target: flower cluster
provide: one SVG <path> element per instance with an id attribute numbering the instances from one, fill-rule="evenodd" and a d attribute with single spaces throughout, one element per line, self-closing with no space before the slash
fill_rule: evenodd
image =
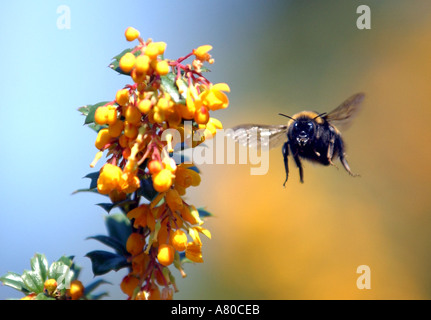
<path id="1" fill-rule="evenodd" d="M 114 100 L 99 106 L 94 111 L 94 121 L 98 129 L 95 145 L 99 150 L 91 166 L 93 167 L 105 151 L 108 159 L 101 169 L 97 181 L 97 190 L 100 194 L 108 195 L 113 203 L 127 203 L 123 208 L 132 225 L 132 232 L 127 241 L 128 260 L 131 264 L 130 273 L 122 280 L 121 289 L 132 299 L 171 299 L 177 288 L 169 266 L 174 265 L 184 278 L 186 275 L 181 264 L 182 257 L 194 262 L 203 262 L 201 235 L 211 237 L 210 232 L 202 226 L 204 222 L 197 208 L 183 199 L 188 188 L 198 186 L 201 181 L 199 171 L 191 164 L 175 162 L 172 155 L 175 147 L 173 137 L 167 130 L 174 129 L 180 133 L 182 144 L 187 135 L 197 136 L 190 147 L 194 147 L 214 136 L 216 130 L 222 128 L 220 121 L 210 116 L 210 112 L 228 107 L 229 101 L 225 93 L 230 91 L 228 85 L 223 83 L 213 84 L 203 76 L 205 62 L 211 64 L 215 61 L 208 52 L 213 48 L 208 45 L 201 46 L 185 56 L 175 60 L 164 59 L 166 43 L 162 42 L 144 41 L 136 29 L 130 27 L 125 31 L 126 40 L 139 42 L 133 49 L 127 50 L 117 57 L 117 64 L 111 67 L 132 78 L 134 82 L 117 91 Z M 148 187 L 149 180 L 154 196 L 149 199 L 142 192 L 143 186 Z M 185 120 L 192 123 L 192 132 L 185 132 Z M 183 64 L 186 59 L 193 57 L 192 64 Z"/>

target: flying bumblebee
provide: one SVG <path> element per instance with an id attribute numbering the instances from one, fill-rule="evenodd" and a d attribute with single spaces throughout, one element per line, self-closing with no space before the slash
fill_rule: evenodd
<path id="1" fill-rule="evenodd" d="M 300 182 L 303 183 L 303 170 L 301 158 L 327 166 L 335 165 L 332 160 L 338 156 L 345 170 L 352 176 L 358 176 L 351 171 L 345 156 L 345 149 L 343 140 L 340 132 L 337 127 L 345 130 L 359 110 L 364 97 L 364 93 L 358 93 L 349 98 L 331 112 L 327 113 L 320 113 L 309 111 L 303 111 L 291 116 L 279 113 L 279 115 L 289 118 L 287 125 L 270 125 L 248 124 L 240 125 L 232 128 L 233 132 L 230 136 L 236 141 L 257 148 L 263 146 L 271 149 L 281 144 L 285 139 L 285 134 L 287 134 L 287 139 L 282 148 L 286 177 L 283 186 L 287 183 L 289 171 L 288 166 L 288 161 L 289 149 L 299 170 Z"/>

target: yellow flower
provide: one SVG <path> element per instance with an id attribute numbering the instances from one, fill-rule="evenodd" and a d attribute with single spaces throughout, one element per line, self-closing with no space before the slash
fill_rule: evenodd
<path id="1" fill-rule="evenodd" d="M 95 142 L 95 147 L 100 150 L 103 150 L 105 147 L 110 141 L 112 137 L 111 136 L 109 133 L 109 129 L 105 128 L 99 131 Z"/>
<path id="2" fill-rule="evenodd" d="M 126 276 L 125 276 L 122 281 L 120 287 L 122 291 L 130 297 L 133 295 L 135 289 L 139 284 L 139 279 L 134 276 L 130 274 Z"/>
<path id="3" fill-rule="evenodd" d="M 199 60 L 203 61 L 207 61 L 210 63 L 214 62 L 213 61 L 213 59 L 211 59 L 211 55 L 207 52 L 210 51 L 213 47 L 210 45 L 203 45 L 194 50 L 193 48 L 193 53 L 196 57 Z"/>
<path id="4" fill-rule="evenodd" d="M 157 174 L 153 175 L 153 185 L 155 190 L 160 193 L 160 192 L 164 192 L 168 190 L 172 185 L 173 181 L 172 172 L 167 169 L 162 169 L 162 170 L 157 173 Z"/>
<path id="5" fill-rule="evenodd" d="M 136 232 L 132 233 L 131 233 L 127 241 L 126 246 L 126 250 L 131 254 L 134 256 L 140 254 L 142 251 L 145 244 L 145 238 L 140 234 Z"/>
<path id="6" fill-rule="evenodd" d="M 150 58 L 146 55 L 139 55 L 136 59 L 135 66 L 136 72 L 139 74 L 145 74 L 148 70 L 150 66 Z"/>
<path id="7" fill-rule="evenodd" d="M 115 189 L 119 189 L 119 184 L 121 180 L 122 170 L 118 167 L 108 163 L 101 168 L 99 176 L 97 183 L 97 189 L 99 193 L 104 194 L 108 194 Z"/>
<path id="8" fill-rule="evenodd" d="M 193 225 L 197 224 L 201 225 L 204 223 L 203 222 L 200 218 L 198 210 L 193 206 L 188 207 L 190 206 L 185 205 L 180 211 L 181 212 L 181 216 L 183 220 L 188 222 Z"/>
<path id="9" fill-rule="evenodd" d="M 110 125 L 116 123 L 117 119 L 117 114 L 116 107 L 112 105 L 107 105 L 109 106 L 102 106 L 97 108 L 94 117 L 96 123 L 100 125 L 108 124 Z"/>
<path id="10" fill-rule="evenodd" d="M 228 85 L 224 83 L 220 83 L 218 84 L 212 85 L 209 89 L 201 93 L 199 97 L 202 101 L 203 105 L 207 106 L 211 111 L 215 111 L 220 109 L 224 109 L 228 107 L 229 101 L 228 96 L 223 92 L 230 92 L 230 89 Z"/>
<path id="11" fill-rule="evenodd" d="M 48 294 L 48 295 L 52 295 L 52 294 L 57 288 L 57 283 L 55 279 L 47 279 L 44 283 L 44 288 Z"/>
<path id="12" fill-rule="evenodd" d="M 169 65 L 167 61 L 165 60 L 161 60 L 163 61 L 158 61 L 156 65 L 156 72 L 160 75 L 165 75 L 169 73 Z"/>
<path id="13" fill-rule="evenodd" d="M 205 139 L 212 139 L 215 135 L 216 134 L 218 129 L 223 129 L 222 123 L 218 120 L 214 118 L 211 117 L 206 125 L 199 125 L 199 129 L 204 129 L 204 133 Z"/>
<path id="14" fill-rule="evenodd" d="M 196 109 L 194 117 L 195 122 L 200 125 L 205 124 L 207 124 L 210 118 L 208 108 L 205 106 L 201 106 L 200 108 Z"/>
<path id="15" fill-rule="evenodd" d="M 136 39 L 140 36 L 140 32 L 136 29 L 132 27 L 128 27 L 125 32 L 125 36 L 128 42 L 129 41 L 134 41 Z"/>
<path id="16" fill-rule="evenodd" d="M 177 210 L 179 210 L 183 207 L 183 203 L 181 198 L 177 190 L 173 189 L 169 189 L 166 194 L 165 198 L 166 202 L 170 209 L 174 212 Z"/>
<path id="17" fill-rule="evenodd" d="M 144 51 L 145 55 L 146 55 L 152 60 L 156 58 L 158 57 L 156 56 L 163 54 L 165 50 L 166 46 L 166 43 L 162 42 L 152 42 L 148 44 Z"/>
<path id="18" fill-rule="evenodd" d="M 150 262 L 150 257 L 146 254 L 143 252 L 142 252 L 136 256 L 135 255 L 132 259 L 132 271 L 134 275 L 138 275 L 142 276 L 146 270 L 149 262 Z"/>
<path id="19" fill-rule="evenodd" d="M 120 59 L 119 64 L 120 69 L 126 73 L 129 73 L 134 68 L 136 61 L 136 56 L 130 52 L 125 53 Z"/>
<path id="20" fill-rule="evenodd" d="M 130 94 L 128 89 L 121 89 L 117 91 L 116 96 L 116 101 L 119 105 L 124 106 L 129 102 Z"/>
<path id="21" fill-rule="evenodd" d="M 161 244 L 159 246 L 157 258 L 160 264 L 165 265 L 163 266 L 168 266 L 173 263 L 174 259 L 175 250 L 173 246 L 168 244 Z"/>
<path id="22" fill-rule="evenodd" d="M 202 254 L 201 249 L 202 246 L 194 243 L 193 242 L 189 242 L 187 245 L 185 253 L 186 258 L 187 258 L 194 262 L 201 263 L 203 262 Z"/>
<path id="23" fill-rule="evenodd" d="M 187 240 L 188 242 L 187 236 L 184 231 L 180 230 L 176 230 L 175 232 L 171 234 L 170 241 L 173 246 L 175 249 L 176 250 L 180 252 L 185 250 L 187 245 Z"/>
<path id="24" fill-rule="evenodd" d="M 134 228 L 142 227 L 146 227 L 147 225 L 147 215 L 151 213 L 149 208 L 148 205 L 143 204 L 138 207 L 134 209 L 133 209 L 127 213 L 127 216 L 130 220 L 135 219 L 134 222 Z"/>
<path id="25" fill-rule="evenodd" d="M 191 186 L 197 186 L 200 184 L 201 180 L 200 174 L 188 167 L 192 166 L 190 165 L 181 164 L 177 166 L 175 182 L 175 187 L 181 196 L 185 194 L 185 189 Z"/>

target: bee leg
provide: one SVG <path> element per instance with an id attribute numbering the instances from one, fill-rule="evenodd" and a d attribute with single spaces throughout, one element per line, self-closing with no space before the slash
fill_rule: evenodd
<path id="1" fill-rule="evenodd" d="M 335 137 L 333 137 L 330 141 L 328 147 L 327 158 L 330 165 L 335 167 L 337 170 L 339 169 L 337 165 L 332 162 L 332 160 L 334 152 Z"/>
<path id="2" fill-rule="evenodd" d="M 300 182 L 302 183 L 304 182 L 303 179 L 303 171 L 302 164 L 301 162 L 298 154 L 297 153 L 294 157 L 294 159 L 296 164 L 299 169 L 300 178 Z"/>
<path id="3" fill-rule="evenodd" d="M 342 164 L 345 169 L 351 176 L 356 177 L 361 175 L 357 174 L 356 174 L 352 172 L 345 157 L 346 153 L 345 155 L 343 143 L 343 142 L 339 136 L 336 140 L 337 145 L 339 152 L 339 157 Z"/>
<path id="4" fill-rule="evenodd" d="M 285 185 L 288 179 L 288 171 L 289 173 L 288 166 L 288 156 L 289 152 L 288 150 L 289 146 L 287 141 L 283 146 L 282 150 L 284 162 L 286 176 L 285 180 L 283 184 L 283 187 L 285 187 Z"/>

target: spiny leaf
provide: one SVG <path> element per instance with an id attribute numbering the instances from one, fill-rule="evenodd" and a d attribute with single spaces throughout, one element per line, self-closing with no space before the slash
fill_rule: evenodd
<path id="1" fill-rule="evenodd" d="M 116 214 L 105 216 L 105 223 L 108 231 L 108 235 L 116 239 L 125 246 L 128 238 L 132 232 L 130 220 L 123 214 L 119 213 L 120 214 Z"/>
<path id="2" fill-rule="evenodd" d="M 92 265 L 92 269 L 95 276 L 104 274 L 109 272 L 113 270 L 117 271 L 129 265 L 127 258 L 121 255 L 105 251 L 99 250 L 86 253 L 86 257 L 90 258 Z"/>
<path id="3" fill-rule="evenodd" d="M 123 243 L 120 242 L 120 241 L 113 237 L 102 235 L 99 235 L 95 236 L 91 236 L 86 239 L 93 239 L 98 241 L 104 244 L 109 247 L 113 248 L 118 254 L 124 255 L 128 255 L 126 248 Z"/>
<path id="4" fill-rule="evenodd" d="M 213 214 L 203 208 L 198 208 L 199 216 L 202 218 L 206 217 L 210 217 L 214 215 Z"/>
<path id="5" fill-rule="evenodd" d="M 113 284 L 103 279 L 98 279 L 86 285 L 85 288 L 84 295 L 89 295 L 90 293 L 101 285 L 105 284 L 109 284 L 111 285 Z"/>
<path id="6" fill-rule="evenodd" d="M 138 196 L 142 196 L 149 201 L 151 201 L 157 196 L 158 192 L 154 189 L 153 184 L 151 177 L 150 177 L 146 179 L 141 179 L 141 184 L 137 194 Z"/>

